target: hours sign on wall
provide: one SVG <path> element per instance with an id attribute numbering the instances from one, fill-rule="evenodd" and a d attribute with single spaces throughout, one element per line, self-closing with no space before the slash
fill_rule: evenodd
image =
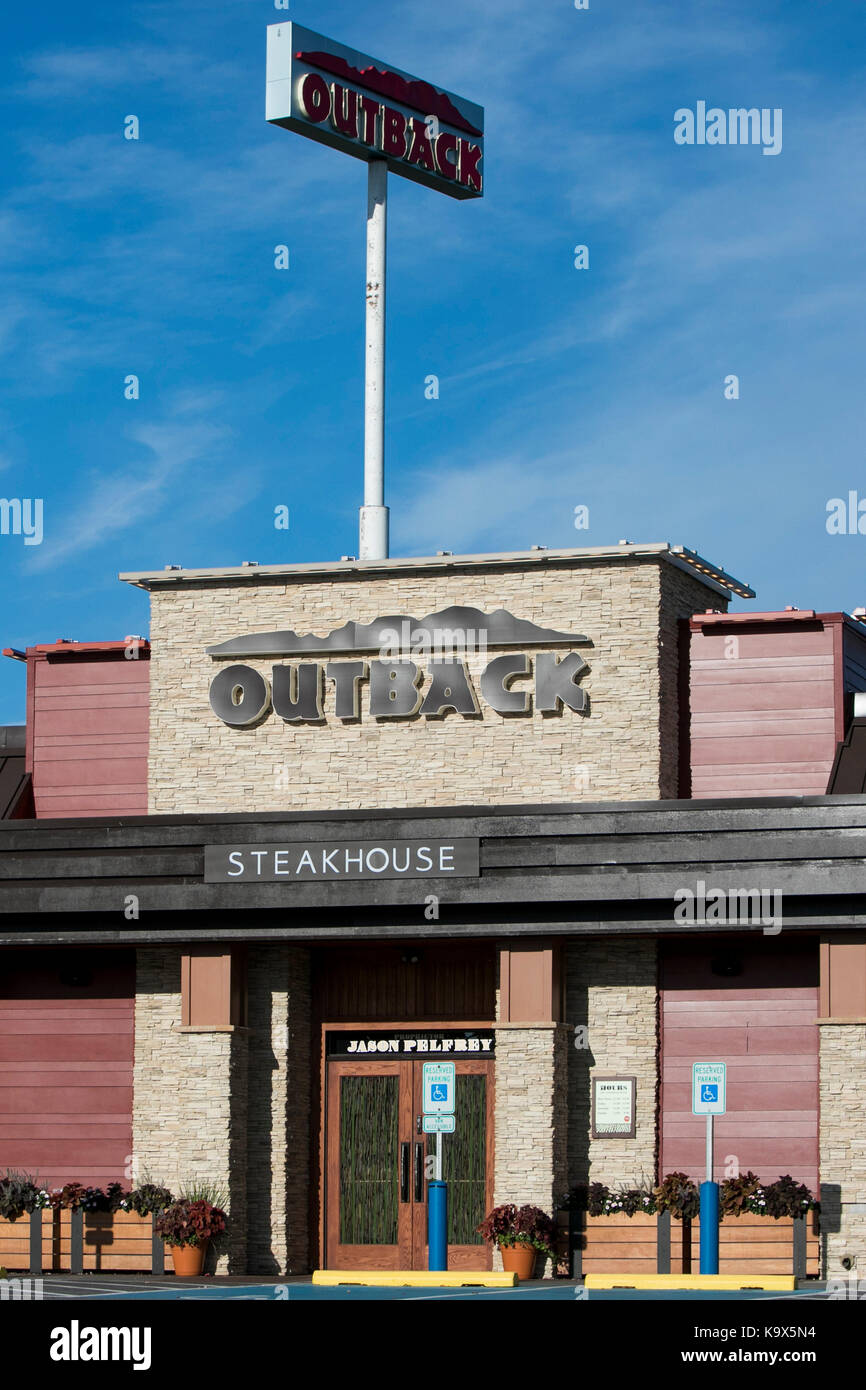
<path id="1" fill-rule="evenodd" d="M 613 1137 L 624 1138 L 634 1138 L 636 1133 L 635 1120 L 636 1077 L 632 1076 L 595 1076 L 592 1080 L 591 1119 L 591 1138 Z"/>

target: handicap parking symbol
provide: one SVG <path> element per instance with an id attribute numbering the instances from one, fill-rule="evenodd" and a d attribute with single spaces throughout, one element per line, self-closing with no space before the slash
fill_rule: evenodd
<path id="1" fill-rule="evenodd" d="M 701 1101 L 707 1103 L 717 1103 L 719 1098 L 718 1095 L 718 1084 L 703 1084 L 701 1088 Z"/>
<path id="2" fill-rule="evenodd" d="M 433 1101 L 440 1102 L 446 1102 L 448 1098 L 448 1094 L 447 1085 L 439 1084 L 433 1084 L 431 1092 L 431 1097 Z"/>

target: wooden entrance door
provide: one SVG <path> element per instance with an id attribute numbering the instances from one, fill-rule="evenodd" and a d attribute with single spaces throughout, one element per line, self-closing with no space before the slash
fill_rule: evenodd
<path id="1" fill-rule="evenodd" d="M 434 1176 L 435 1136 L 422 1133 L 422 1059 L 372 1060 L 334 1060 L 329 1063 L 326 1126 L 326 1264 L 333 1269 L 425 1269 L 427 1265 L 427 1181 Z M 475 1229 L 492 1205 L 493 1151 L 493 1064 L 490 1060 L 454 1058 L 457 1074 L 455 1133 L 443 1136 L 443 1176 L 448 1184 L 448 1269 L 489 1268 L 491 1253 Z"/>

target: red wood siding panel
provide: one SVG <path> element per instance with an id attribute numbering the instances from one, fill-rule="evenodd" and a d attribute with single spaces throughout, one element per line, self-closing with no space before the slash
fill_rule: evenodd
<path id="1" fill-rule="evenodd" d="M 132 1145 L 134 1014 L 134 958 L 130 952 L 75 952 L 75 966 L 92 970 L 92 981 L 85 986 L 62 983 L 61 971 L 67 958 L 60 952 L 0 952 L 0 1171 L 13 1167 L 31 1173 L 48 1187 L 74 1180 L 101 1186 L 113 1181 L 124 1181 Z"/>
<path id="2" fill-rule="evenodd" d="M 839 676 L 834 651 L 833 624 L 816 620 L 789 626 L 773 621 L 748 627 L 715 625 L 691 632 L 691 718 L 692 796 L 697 797 L 824 794 L 834 758 L 837 738 L 835 702 Z M 726 655 L 731 639 L 737 639 L 736 656 Z"/>
<path id="3" fill-rule="evenodd" d="M 752 1170 L 768 1182 L 787 1172 L 818 1193 L 818 943 L 807 942 L 784 945 L 775 940 L 751 940 L 692 950 L 665 949 L 661 966 L 661 1030 L 660 1165 L 662 1174 L 681 1169 L 700 1181 L 705 1175 L 705 1121 L 691 1114 L 691 1068 L 694 1061 L 725 1061 L 728 1071 L 728 1114 L 715 1120 L 715 1178 L 720 1181 L 732 1155 L 742 1171 Z M 716 955 L 734 952 L 743 962 L 742 974 L 733 978 L 713 975 L 710 964 Z"/>
<path id="4" fill-rule="evenodd" d="M 36 817 L 70 817 L 146 813 L 149 718 L 149 658 L 144 648 L 137 659 L 127 659 L 121 644 L 115 651 L 71 653 L 58 657 L 40 652 L 27 655 L 33 670 L 31 751 Z"/>

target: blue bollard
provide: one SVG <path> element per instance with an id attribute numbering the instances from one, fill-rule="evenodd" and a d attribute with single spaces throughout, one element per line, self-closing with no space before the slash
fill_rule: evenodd
<path id="1" fill-rule="evenodd" d="M 428 1270 L 433 1271 L 447 1271 L 447 1183 L 439 1180 L 430 1180 L 427 1185 L 428 1223 Z"/>
<path id="2" fill-rule="evenodd" d="M 719 1273 L 719 1183 L 706 1181 L 700 1184 L 700 1273 L 714 1275 Z"/>

